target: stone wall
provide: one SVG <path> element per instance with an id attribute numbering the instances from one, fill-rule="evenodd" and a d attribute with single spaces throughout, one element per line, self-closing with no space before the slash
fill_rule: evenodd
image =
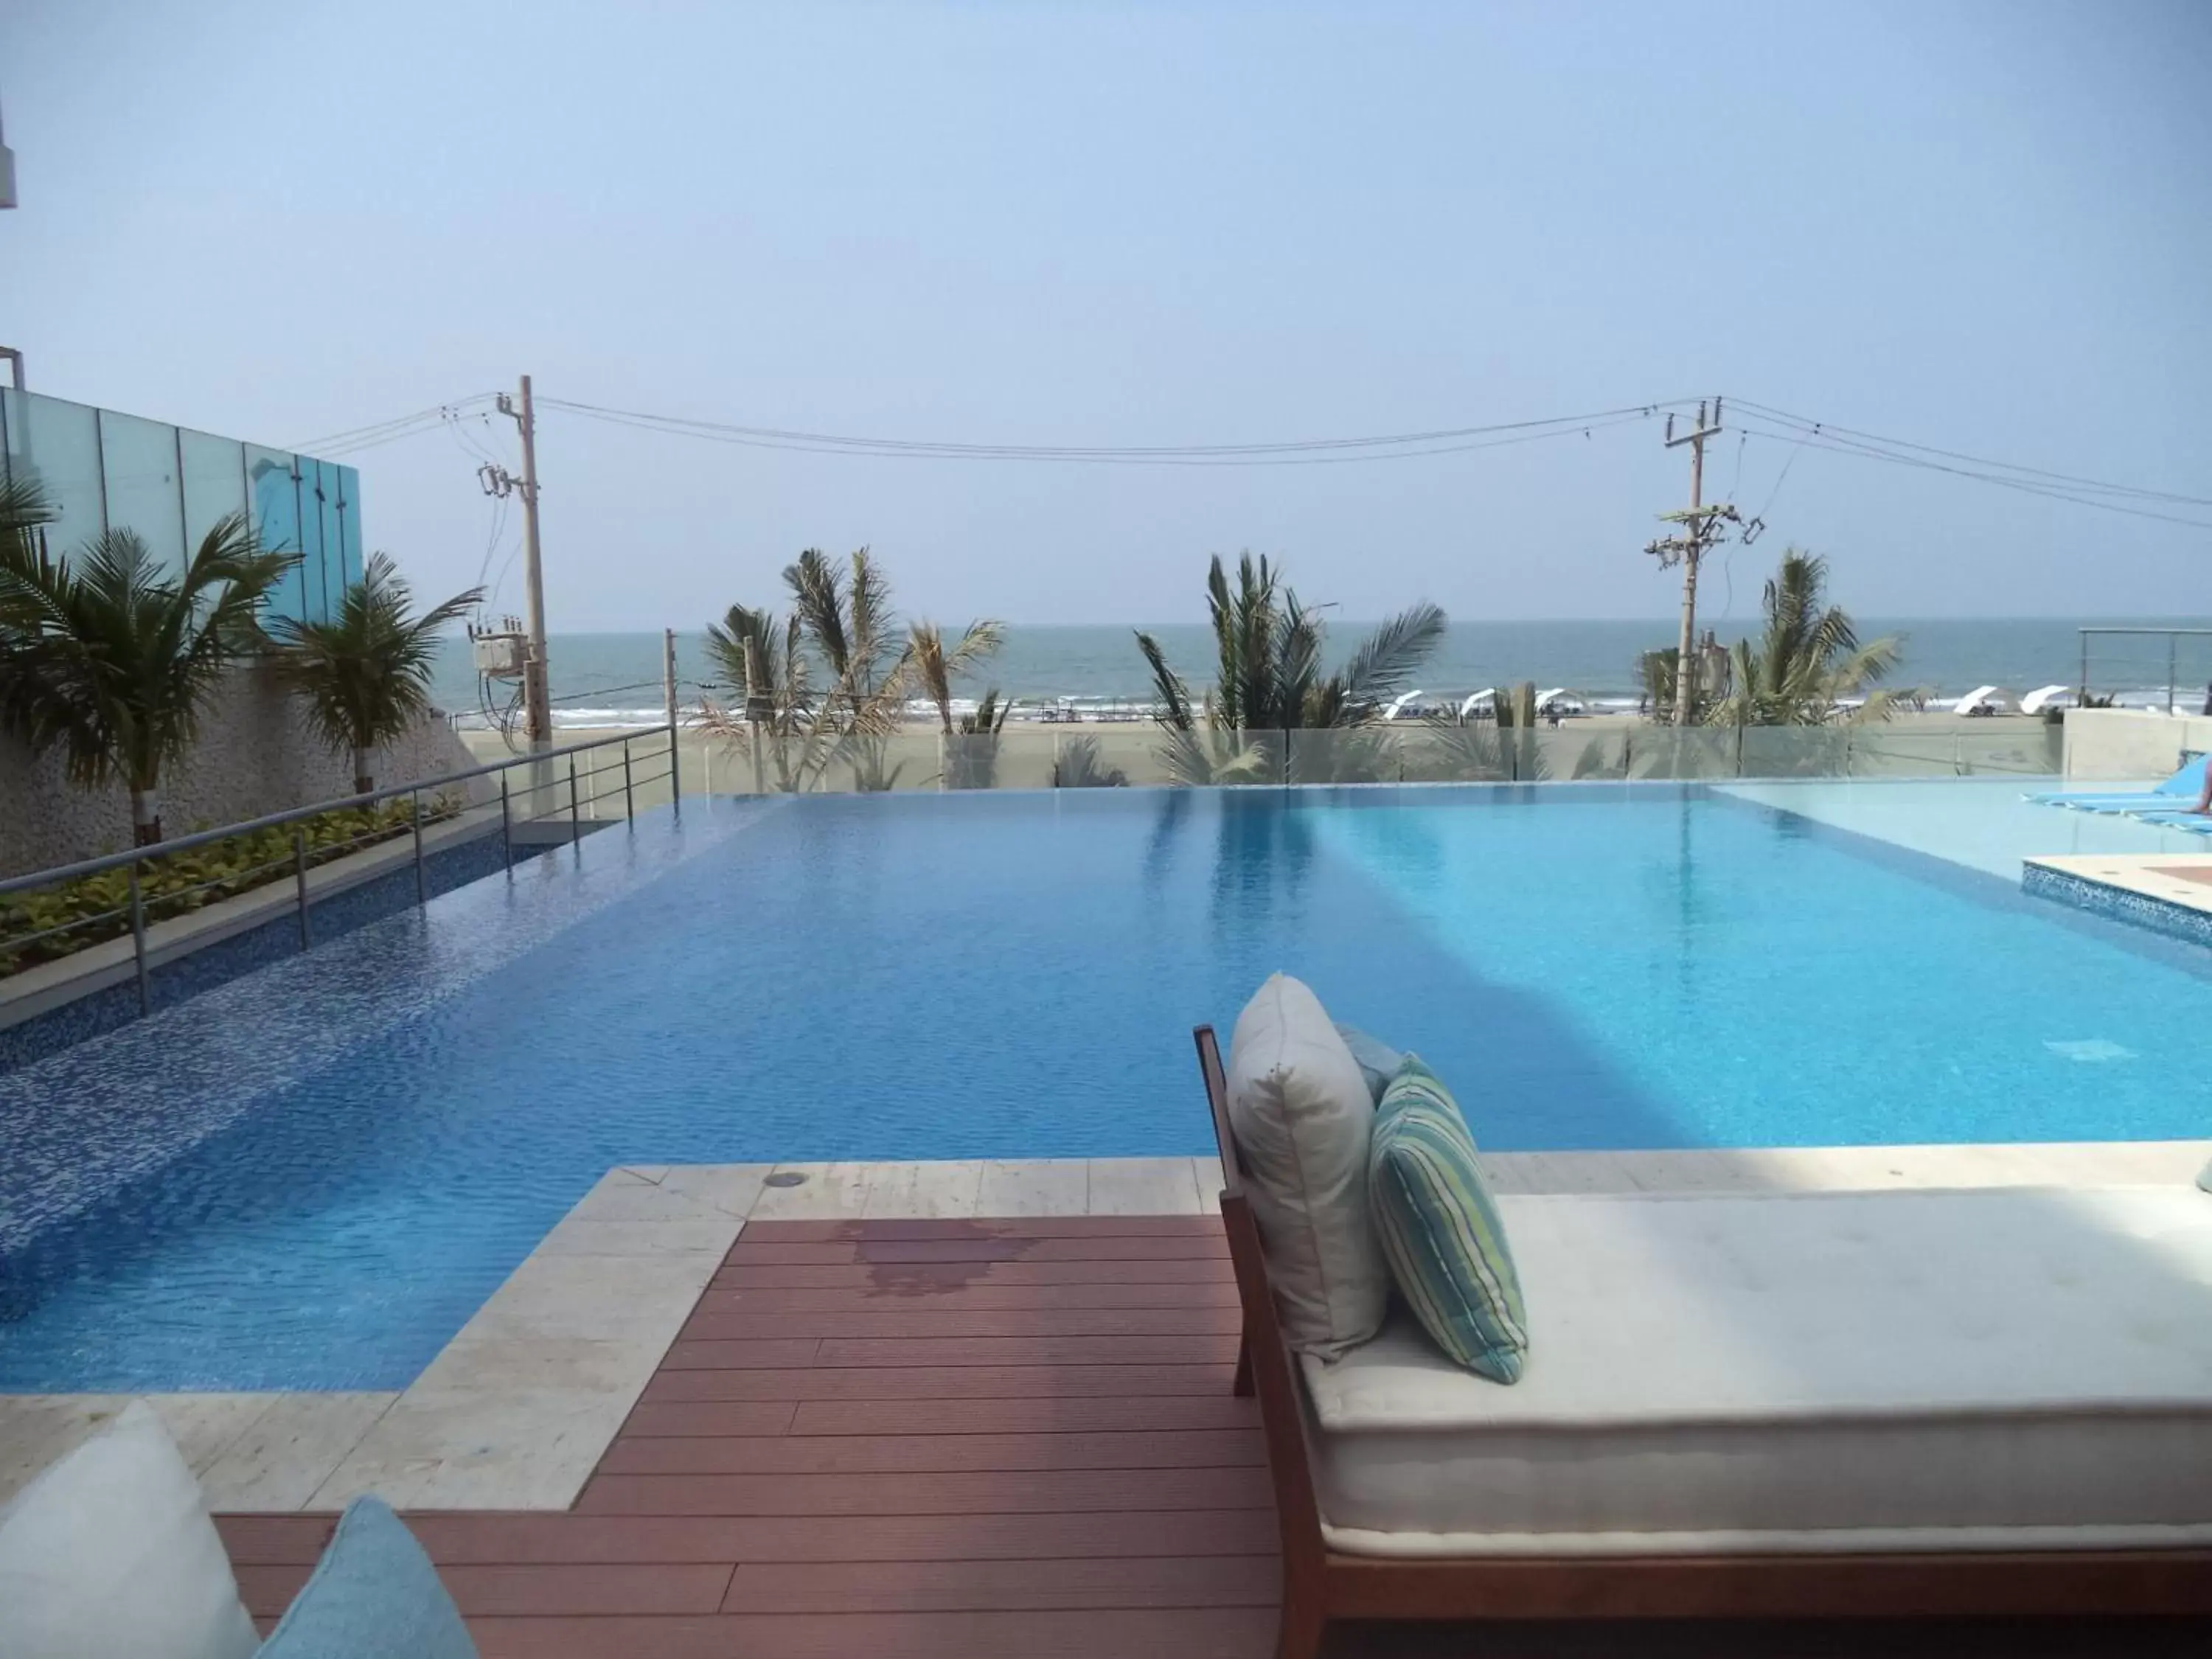
<path id="1" fill-rule="evenodd" d="M 2065 714 L 2063 773 L 2067 778 L 2087 781 L 2161 780 L 2175 770 L 2183 750 L 2212 750 L 2212 716 L 2177 716 L 2143 709 L 2070 709 Z"/>
<path id="2" fill-rule="evenodd" d="M 218 688 L 203 717 L 198 749 L 163 778 L 161 803 L 164 832 L 173 836 L 352 793 L 351 760 L 321 744 L 266 667 L 245 667 L 234 671 Z M 118 786 L 89 791 L 69 784 L 55 753 L 35 759 L 13 738 L 0 735 L 0 878 L 125 848 L 132 839 L 128 793 Z M 465 769 L 476 763 L 440 715 L 425 719 L 404 738 L 380 752 L 373 771 L 378 787 Z"/>

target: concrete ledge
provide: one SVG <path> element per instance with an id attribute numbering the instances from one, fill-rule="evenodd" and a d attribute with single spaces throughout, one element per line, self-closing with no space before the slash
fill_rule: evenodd
<path id="1" fill-rule="evenodd" d="M 2030 858 L 2023 863 L 2022 891 L 2192 943 L 2212 946 L 2212 854 L 2070 855 Z"/>

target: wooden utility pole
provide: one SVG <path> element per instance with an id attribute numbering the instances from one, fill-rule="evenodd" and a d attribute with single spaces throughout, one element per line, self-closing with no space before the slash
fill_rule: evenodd
<path id="1" fill-rule="evenodd" d="M 1705 442 L 1723 431 L 1721 401 L 1716 398 L 1711 405 L 1699 402 L 1696 430 L 1676 436 L 1673 416 L 1669 415 L 1665 443 L 1670 449 L 1687 443 L 1692 450 L 1690 507 L 1685 512 L 1662 515 L 1662 520 L 1680 526 L 1680 533 L 1651 541 L 1644 550 L 1657 557 L 1663 569 L 1680 562 L 1684 568 L 1683 595 L 1675 677 L 1674 725 L 1686 726 L 1693 721 L 1700 665 L 1695 631 L 1697 585 L 1701 558 L 1721 538 L 1723 525 L 1741 522 L 1732 503 L 1707 507 L 1702 504 L 1702 477 Z"/>
<path id="2" fill-rule="evenodd" d="M 496 465 L 482 469 L 488 489 L 495 494 L 519 493 L 523 501 L 527 646 L 523 671 L 525 722 L 528 743 L 534 750 L 550 747 L 552 735 L 538 517 L 538 490 L 535 457 L 535 428 L 531 376 L 520 376 L 518 399 L 501 393 L 497 400 L 500 410 L 517 422 L 520 434 L 522 474 L 519 481 Z"/>

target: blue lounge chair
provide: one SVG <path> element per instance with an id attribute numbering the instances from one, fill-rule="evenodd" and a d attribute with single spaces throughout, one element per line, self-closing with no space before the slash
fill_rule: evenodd
<path id="1" fill-rule="evenodd" d="M 2139 816 L 2147 813 L 2172 814 L 2177 800 L 2192 805 L 2203 788 L 2208 756 L 2198 753 L 2152 791 L 2121 794 L 2089 792 L 2039 793 L 2025 797 L 2032 802 L 2093 812 Z"/>

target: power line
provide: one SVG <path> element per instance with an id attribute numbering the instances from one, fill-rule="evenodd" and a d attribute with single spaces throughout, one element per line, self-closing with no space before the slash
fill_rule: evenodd
<path id="1" fill-rule="evenodd" d="M 2119 483 L 1969 454 L 1849 428 L 1739 398 L 1731 399 L 1741 409 L 1811 434 L 1877 449 L 1906 451 L 1965 464 L 1985 471 L 2014 474 L 2101 494 L 2110 494 L 2187 506 L 2212 507 L 2212 498 Z"/>
<path id="2" fill-rule="evenodd" d="M 389 436 L 410 435 L 413 430 L 424 428 L 465 409 L 489 401 L 495 395 L 486 392 L 390 419 L 326 434 L 291 446 L 294 453 L 323 454 L 332 448 L 349 448 L 386 441 Z"/>
<path id="3" fill-rule="evenodd" d="M 1959 466 L 1917 456 L 1901 454 L 1847 438 L 1835 440 L 1823 428 L 1796 433 L 1788 428 L 1769 428 L 1753 427 L 1750 429 L 1777 440 L 1796 439 L 1801 447 L 1923 470 L 1965 478 L 2045 498 L 2199 530 L 2212 531 L 2212 520 L 2198 520 L 2135 506 L 2029 478 Z"/>
<path id="4" fill-rule="evenodd" d="M 1583 434 L 1652 418 L 1668 404 L 1639 404 L 1583 414 L 1418 434 L 1257 445 L 1097 447 L 957 444 L 924 441 L 853 438 L 751 428 L 623 410 L 547 398 L 540 406 L 614 424 L 750 447 L 810 453 L 910 459 L 1159 465 L 1272 465 L 1331 464 L 1419 458 Z"/>

